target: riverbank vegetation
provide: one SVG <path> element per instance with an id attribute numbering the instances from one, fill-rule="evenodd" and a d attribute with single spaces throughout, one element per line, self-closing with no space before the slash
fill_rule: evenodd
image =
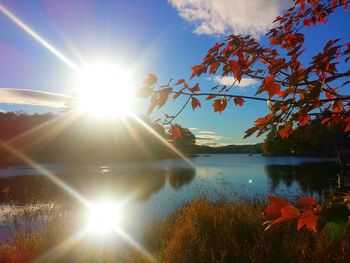
<path id="1" fill-rule="evenodd" d="M 34 259 L 45 259 L 46 252 L 56 246 L 56 251 L 49 257 L 59 262 L 114 262 L 118 260 L 122 262 L 150 262 L 152 258 L 160 262 L 307 262 L 347 262 L 350 254 L 350 233 L 349 228 L 334 227 L 335 222 L 324 226 L 321 231 L 314 233 L 304 228 L 296 232 L 296 222 L 292 222 L 276 225 L 265 232 L 263 224 L 266 219 L 262 215 L 266 205 L 265 200 L 245 201 L 232 201 L 223 200 L 211 201 L 205 198 L 197 198 L 164 219 L 149 225 L 145 230 L 142 244 L 152 257 L 147 257 L 139 250 L 135 250 L 130 247 L 118 248 L 111 239 L 101 240 L 97 238 L 80 241 L 69 249 L 57 249 L 68 236 L 77 231 L 77 227 L 69 217 L 54 216 L 49 223 L 38 232 L 25 232 L 17 231 L 12 241 L 7 244 L 2 244 L 0 251 L 0 262 L 29 262 Z M 58 250 L 62 254 L 57 254 Z"/>

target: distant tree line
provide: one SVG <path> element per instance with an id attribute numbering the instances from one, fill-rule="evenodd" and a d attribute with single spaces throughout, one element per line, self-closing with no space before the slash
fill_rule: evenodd
<path id="1" fill-rule="evenodd" d="M 286 155 L 309 156 L 337 156 L 337 152 L 341 149 L 350 147 L 350 139 L 348 135 L 344 130 L 343 124 L 332 126 L 322 125 L 320 119 L 315 119 L 306 125 L 297 127 L 292 135 L 287 138 L 283 138 L 275 132 L 271 131 L 266 138 L 263 145 L 263 153 L 266 155 Z"/>
<path id="2" fill-rule="evenodd" d="M 82 114 L 77 115 L 64 113 L 56 115 L 50 113 L 29 115 L 22 113 L 6 112 L 8 113 L 0 113 L 0 165 L 22 163 L 22 161 L 14 151 L 21 153 L 37 162 L 96 162 L 101 161 L 105 162 L 122 161 L 145 161 L 176 157 L 175 153 L 150 131 L 138 122 L 131 118 L 123 120 L 97 118 Z M 186 154 L 193 154 L 193 150 L 195 143 L 195 137 L 186 129 L 181 128 L 183 136 L 174 142 L 170 142 L 177 146 Z M 159 137 L 168 141 L 171 137 L 161 125 L 151 122 L 145 117 L 141 120 L 157 133 Z M 7 149 L 15 149 L 12 152 Z"/>
<path id="3" fill-rule="evenodd" d="M 263 145 L 262 143 L 259 143 L 255 144 L 229 145 L 223 146 L 213 147 L 202 145 L 197 145 L 196 148 L 196 153 L 201 154 L 261 154 L 263 151 Z"/>

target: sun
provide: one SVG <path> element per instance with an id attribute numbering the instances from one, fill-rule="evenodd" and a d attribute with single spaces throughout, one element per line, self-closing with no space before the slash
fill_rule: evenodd
<path id="1" fill-rule="evenodd" d="M 77 75 L 76 91 L 77 91 L 78 106 L 80 111 L 99 116 L 107 116 L 118 117 L 127 115 L 132 112 L 133 95 L 134 91 L 134 85 L 131 72 L 124 69 L 114 64 L 104 63 L 93 64 L 87 65 L 80 69 Z"/>
<path id="2" fill-rule="evenodd" d="M 109 201 L 97 202 L 99 203 L 92 204 L 89 210 L 87 230 L 94 233 L 109 233 L 114 232 L 120 227 L 121 215 L 120 207 L 116 203 L 108 202 Z"/>

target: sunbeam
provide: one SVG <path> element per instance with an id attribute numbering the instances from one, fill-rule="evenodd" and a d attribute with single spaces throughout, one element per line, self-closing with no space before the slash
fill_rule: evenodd
<path id="1" fill-rule="evenodd" d="M 0 2 L 0 11 L 5 15 L 21 29 L 41 44 L 57 57 L 71 68 L 78 71 L 79 67 L 63 54 L 56 48 L 51 44 L 32 29 L 25 23 L 9 10 L 2 4 Z"/>
<path id="2" fill-rule="evenodd" d="M 165 145 L 177 155 L 185 161 L 192 167 L 195 168 L 195 167 L 194 163 L 190 160 L 181 152 L 165 139 L 161 136 L 148 125 L 143 121 L 136 115 L 134 114 L 129 115 L 131 116 L 147 130 L 153 135 L 160 141 Z"/>
<path id="3" fill-rule="evenodd" d="M 87 199 L 86 199 L 78 192 L 73 188 L 71 187 L 66 183 L 57 177 L 52 173 L 40 165 L 35 162 L 30 158 L 16 149 L 12 146 L 6 142 L 2 141 L 0 141 L 0 147 L 2 147 L 9 152 L 17 157 L 21 160 L 46 177 L 52 181 L 84 205 L 89 207 L 90 203 Z"/>
<path id="4" fill-rule="evenodd" d="M 69 111 L 70 112 L 60 114 L 60 115 L 48 121 L 42 123 L 24 132 L 17 135 L 6 141 L 9 144 L 15 143 L 17 141 L 29 135 L 48 127 L 49 125 L 60 124 L 58 125 L 57 125 L 57 129 L 50 134 L 43 135 L 46 137 L 50 137 L 48 138 L 52 139 L 55 137 L 61 132 L 79 116 L 79 112 L 75 112 Z M 38 141 L 38 142 L 42 142 L 45 138 L 44 139 L 42 135 Z"/>
<path id="5" fill-rule="evenodd" d="M 56 246 L 50 249 L 33 261 L 33 263 L 37 263 L 52 262 L 56 262 L 60 257 L 64 255 L 64 253 L 68 251 L 88 233 L 86 231 L 82 229 L 82 230 L 71 236 Z"/>
<path id="6" fill-rule="evenodd" d="M 123 239 L 136 249 L 140 251 L 150 262 L 156 262 L 156 259 L 144 248 L 139 244 L 129 235 L 123 229 L 119 228 L 115 230 Z"/>

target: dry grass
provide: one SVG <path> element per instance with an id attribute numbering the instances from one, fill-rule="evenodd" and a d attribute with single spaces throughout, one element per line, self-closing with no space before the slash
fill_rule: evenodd
<path id="1" fill-rule="evenodd" d="M 266 204 L 246 201 L 245 202 L 211 201 L 199 197 L 162 221 L 148 226 L 145 231 L 144 240 L 144 245 L 154 256 L 158 262 L 291 262 L 350 262 L 350 230 L 336 240 L 334 234 L 327 225 L 320 233 L 314 234 L 304 229 L 298 232 L 294 223 L 277 225 L 266 232 L 262 224 L 264 220 L 260 214 Z M 3 244 L 0 248 L 0 262 L 29 262 L 64 240 L 76 226 L 70 225 L 68 219 L 54 218 L 42 231 L 29 233 L 18 232 L 10 244 Z M 140 253 L 129 248 L 121 251 L 91 244 L 81 242 L 53 262 L 142 262 L 146 261 Z"/>
<path id="2" fill-rule="evenodd" d="M 331 238 L 332 233 L 326 227 L 320 233 L 314 234 L 304 229 L 298 232 L 294 223 L 278 225 L 265 232 L 262 224 L 264 220 L 261 215 L 264 205 L 260 204 L 244 203 L 231 203 L 223 201 L 215 203 L 202 199 L 198 199 L 185 206 L 175 214 L 162 222 L 151 226 L 147 231 L 145 237 L 145 242 L 150 250 L 158 256 L 160 262 L 308 262 L 350 262 L 350 231 L 348 230 L 342 238 L 337 240 Z"/>

